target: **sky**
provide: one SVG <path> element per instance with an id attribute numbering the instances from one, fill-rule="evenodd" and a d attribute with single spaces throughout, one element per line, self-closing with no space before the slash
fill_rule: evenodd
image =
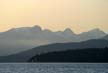
<path id="1" fill-rule="evenodd" d="M 35 25 L 39 25 L 40 26 L 44 29 L 49 29 L 53 31 L 58 31 L 63 30 L 67 28 L 69 28 L 73 30 L 74 32 L 79 33 L 88 31 L 93 29 L 98 28 L 106 32 L 108 32 L 108 0 L 0 0 L 0 32 L 6 31 L 12 28 L 25 27 L 30 27 Z"/>

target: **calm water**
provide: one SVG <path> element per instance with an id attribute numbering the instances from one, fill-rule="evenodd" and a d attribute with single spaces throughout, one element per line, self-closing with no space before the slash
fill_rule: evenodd
<path id="1" fill-rule="evenodd" d="M 12 63 L 10 64 L 6 63 L 4 64 L 0 64 L 0 73 L 108 73 L 108 64 L 76 64 L 70 63 L 66 64 L 65 62 L 65 64 L 61 63 L 59 64 L 55 63 L 51 64 L 50 63 L 36 64 L 38 63 L 34 64 L 20 63 L 14 64 L 16 63 Z"/>

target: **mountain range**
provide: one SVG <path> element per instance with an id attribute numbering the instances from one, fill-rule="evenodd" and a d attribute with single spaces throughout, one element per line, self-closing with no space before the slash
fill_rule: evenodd
<path id="1" fill-rule="evenodd" d="M 75 42 L 79 42 L 95 39 L 100 39 L 100 38 L 108 40 L 107 34 L 102 31 L 99 29 L 94 29 L 90 31 L 81 33 L 82 34 L 75 34 L 72 30 L 68 28 L 63 31 L 59 31 L 55 32 L 52 31 L 47 29 L 43 30 L 40 28 L 42 27 L 36 26 L 32 27 L 28 27 L 14 28 L 5 32 L 1 32 L 0 35 L 0 56 L 4 56 L 18 53 L 24 51 L 28 50 L 35 47 L 45 45 L 57 43 L 62 43 Z"/>
<path id="2" fill-rule="evenodd" d="M 90 50 L 88 49 L 99 48 L 104 48 L 108 47 L 108 41 L 107 40 L 99 39 L 97 40 L 91 40 L 80 42 L 78 42 L 74 43 L 76 42 L 70 43 L 59 43 L 46 45 L 33 48 L 19 53 L 7 56 L 4 56 L 0 57 L 0 62 L 26 62 L 30 60 L 33 56 L 42 54 L 46 53 L 55 52 L 60 52 L 70 50 L 77 50 L 86 49 Z M 92 55 L 91 53 L 89 56 Z M 50 61 L 50 58 L 49 59 Z"/>

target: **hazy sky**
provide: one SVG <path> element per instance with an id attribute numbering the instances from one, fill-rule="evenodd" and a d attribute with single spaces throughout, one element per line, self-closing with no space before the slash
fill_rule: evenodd
<path id="1" fill-rule="evenodd" d="M 108 0 L 0 0 L 0 31 L 4 31 L 10 29 L 10 28 L 23 27 L 28 26 L 39 25 L 43 27 L 41 28 L 47 28 L 55 31 L 59 30 L 63 30 L 68 27 L 70 27 L 74 32 L 78 33 L 90 30 L 95 28 L 99 28 L 105 31 L 108 31 Z"/>

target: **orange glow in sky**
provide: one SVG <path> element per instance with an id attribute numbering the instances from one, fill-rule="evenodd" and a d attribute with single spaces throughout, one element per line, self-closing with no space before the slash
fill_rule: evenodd
<path id="1" fill-rule="evenodd" d="M 64 30 L 66 28 L 71 28 L 74 32 L 78 33 L 90 30 L 96 28 L 100 28 L 102 30 L 107 32 L 108 26 L 108 0 L 0 0 L 0 32 L 5 31 L 12 28 L 23 27 L 25 27 L 37 25 L 41 26 L 44 29 L 50 29 L 54 31 L 60 30 Z"/>

